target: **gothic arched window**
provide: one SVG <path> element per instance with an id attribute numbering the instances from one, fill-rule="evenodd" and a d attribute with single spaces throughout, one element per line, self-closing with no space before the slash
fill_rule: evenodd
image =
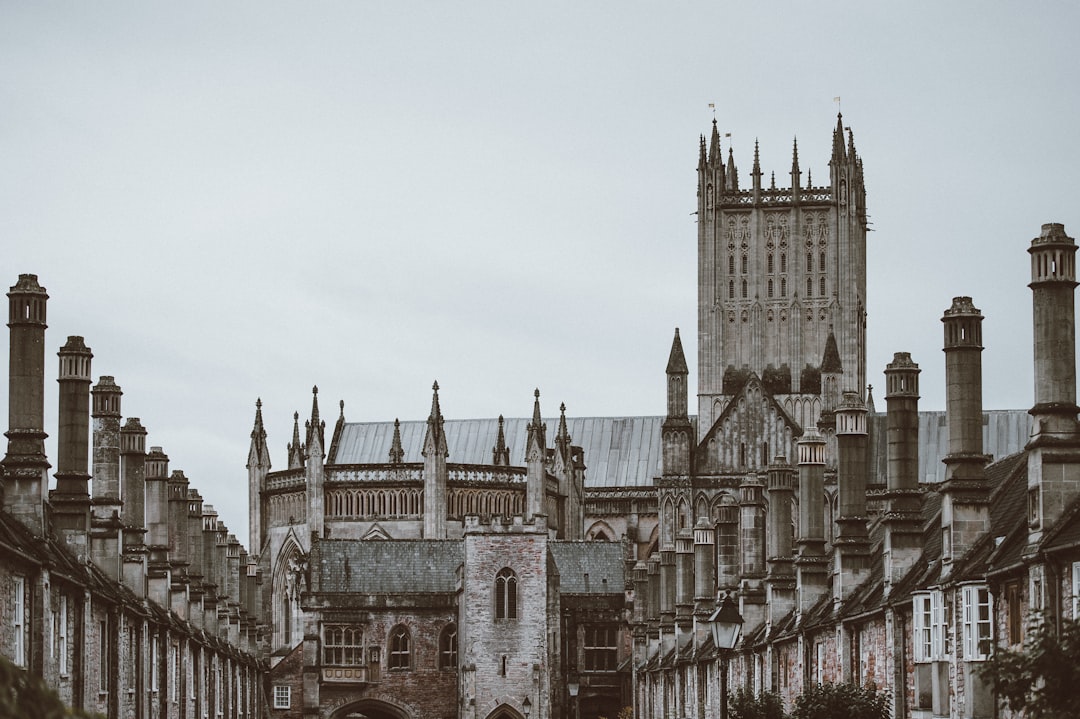
<path id="1" fill-rule="evenodd" d="M 456 624 L 449 624 L 442 630 L 439 640 L 439 669 L 457 670 L 458 641 Z"/>
<path id="2" fill-rule="evenodd" d="M 787 269 L 787 262 L 785 253 L 781 253 L 780 258 L 780 273 L 786 273 Z"/>
<path id="3" fill-rule="evenodd" d="M 806 287 L 806 293 L 807 297 L 813 297 L 813 289 L 812 278 L 807 278 Z"/>
<path id="4" fill-rule="evenodd" d="M 495 615 L 497 619 L 517 619 L 517 581 L 515 573 L 510 568 L 503 568 L 497 574 L 495 580 Z"/>
<path id="5" fill-rule="evenodd" d="M 787 283 L 786 278 L 781 278 L 781 297 L 786 297 L 787 293 Z"/>
<path id="6" fill-rule="evenodd" d="M 734 299 L 735 291 L 735 284 L 733 280 L 730 280 L 728 286 L 728 299 Z"/>
<path id="7" fill-rule="evenodd" d="M 826 280 L 824 276 L 819 279 L 819 296 L 825 296 L 826 292 Z"/>
<path id="8" fill-rule="evenodd" d="M 747 299 L 747 281 L 744 279 L 741 284 L 741 294 L 743 299 Z"/>
<path id="9" fill-rule="evenodd" d="M 813 271 L 813 256 L 812 252 L 808 251 L 806 257 L 806 268 L 807 272 Z"/>
<path id="10" fill-rule="evenodd" d="M 744 254 L 741 259 L 741 270 L 744 275 L 748 272 L 748 257 Z"/>
<path id="11" fill-rule="evenodd" d="M 388 661 L 389 669 L 394 670 L 406 670 L 410 668 L 411 664 L 411 640 L 408 628 L 403 625 L 397 625 L 391 632 L 390 637 Z"/>
<path id="12" fill-rule="evenodd" d="M 771 252 L 767 256 L 767 271 L 770 275 L 774 272 L 774 256 Z"/>
<path id="13" fill-rule="evenodd" d="M 774 295 L 774 281 L 770 278 L 768 281 L 768 286 L 767 293 L 769 298 L 772 298 Z"/>

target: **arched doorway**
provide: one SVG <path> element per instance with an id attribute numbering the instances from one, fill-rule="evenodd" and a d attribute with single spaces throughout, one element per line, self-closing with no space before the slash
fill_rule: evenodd
<path id="1" fill-rule="evenodd" d="M 330 719 L 412 719 L 407 712 L 386 702 L 368 699 L 346 705 L 335 711 Z"/>
<path id="2" fill-rule="evenodd" d="M 498 707 L 487 716 L 486 719 L 524 719 L 523 715 L 509 705 L 503 704 Z"/>

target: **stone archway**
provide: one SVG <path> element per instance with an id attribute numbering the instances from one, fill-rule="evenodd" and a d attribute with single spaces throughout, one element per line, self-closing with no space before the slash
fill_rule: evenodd
<path id="1" fill-rule="evenodd" d="M 331 719 L 412 719 L 411 715 L 402 709 L 386 702 L 372 699 L 367 699 L 348 704 L 338 709 L 331 714 Z"/>
<path id="2" fill-rule="evenodd" d="M 494 709 L 492 712 L 487 715 L 486 719 L 524 719 L 523 715 L 508 704 L 502 704 Z"/>

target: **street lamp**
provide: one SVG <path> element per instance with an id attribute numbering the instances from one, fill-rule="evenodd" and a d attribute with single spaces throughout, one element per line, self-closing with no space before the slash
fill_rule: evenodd
<path id="1" fill-rule="evenodd" d="M 729 656 L 738 642 L 744 620 L 729 593 L 720 605 L 712 614 L 707 621 L 711 631 L 714 644 L 717 649 L 720 659 L 720 678 L 721 708 L 720 719 L 727 719 L 727 676 Z"/>
<path id="2" fill-rule="evenodd" d="M 578 702 L 577 698 L 580 690 L 580 685 L 578 676 L 576 672 L 571 672 L 568 677 L 567 688 L 571 701 L 573 713 L 573 719 L 577 719 L 578 715 Z"/>
<path id="3" fill-rule="evenodd" d="M 531 708 L 532 704 L 530 699 L 527 695 L 522 702 L 522 707 L 523 713 L 526 719 L 530 716 L 531 712 Z"/>

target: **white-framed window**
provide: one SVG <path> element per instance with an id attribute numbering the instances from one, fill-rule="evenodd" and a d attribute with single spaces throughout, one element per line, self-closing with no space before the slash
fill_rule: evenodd
<path id="1" fill-rule="evenodd" d="M 68 595 L 61 594 L 58 599 L 58 605 L 57 610 L 54 614 L 54 629 L 53 633 L 54 649 L 58 662 L 58 671 L 62 676 L 68 673 L 67 643 L 68 621 Z"/>
<path id="2" fill-rule="evenodd" d="M 109 651 L 109 637 L 108 624 L 106 620 L 99 620 L 99 627 L 98 643 L 99 659 L 99 665 L 98 669 L 99 679 L 99 693 L 107 693 L 109 689 L 108 663 Z"/>
<path id="3" fill-rule="evenodd" d="M 25 615 L 26 601 L 26 582 L 25 577 L 16 575 L 14 579 L 13 624 L 14 643 L 12 661 L 18 666 L 27 667 L 26 619 Z"/>
<path id="4" fill-rule="evenodd" d="M 915 662 L 926 662 L 944 660 L 948 654 L 948 635 L 943 591 L 935 590 L 913 595 L 913 639 Z"/>
<path id="5" fill-rule="evenodd" d="M 287 709 L 291 708 L 291 687 L 287 685 L 275 685 L 273 689 L 273 700 L 275 709 Z"/>
<path id="6" fill-rule="evenodd" d="M 932 620 L 931 598 L 929 592 L 913 595 L 913 644 L 914 658 L 916 662 L 927 662 L 933 660 Z"/>
<path id="7" fill-rule="evenodd" d="M 968 585 L 962 587 L 962 628 L 964 659 L 968 661 L 986 660 L 992 652 L 992 609 L 991 598 L 988 588 L 984 585 Z"/>
<path id="8" fill-rule="evenodd" d="M 180 669 L 180 648 L 178 642 L 173 642 L 170 648 L 169 656 L 168 683 L 168 695 L 170 701 L 175 702 L 178 700 L 178 693 L 180 681 L 179 673 Z"/>
<path id="9" fill-rule="evenodd" d="M 815 645 L 815 656 L 814 677 L 815 683 L 822 684 L 825 679 L 825 671 L 826 651 L 825 642 L 819 640 Z"/>
<path id="10" fill-rule="evenodd" d="M 1080 619 L 1080 562 L 1073 562 L 1072 567 L 1072 594 L 1071 598 L 1072 608 L 1072 615 L 1074 619 Z"/>
<path id="11" fill-rule="evenodd" d="M 150 645 L 150 653 L 151 657 L 150 664 L 150 693 L 157 693 L 159 689 L 159 659 L 158 638 L 156 634 L 151 636 Z"/>
<path id="12" fill-rule="evenodd" d="M 945 660 L 951 652 L 948 629 L 947 612 L 944 597 L 944 592 L 940 590 L 930 591 L 931 615 L 932 655 L 932 659 Z"/>

